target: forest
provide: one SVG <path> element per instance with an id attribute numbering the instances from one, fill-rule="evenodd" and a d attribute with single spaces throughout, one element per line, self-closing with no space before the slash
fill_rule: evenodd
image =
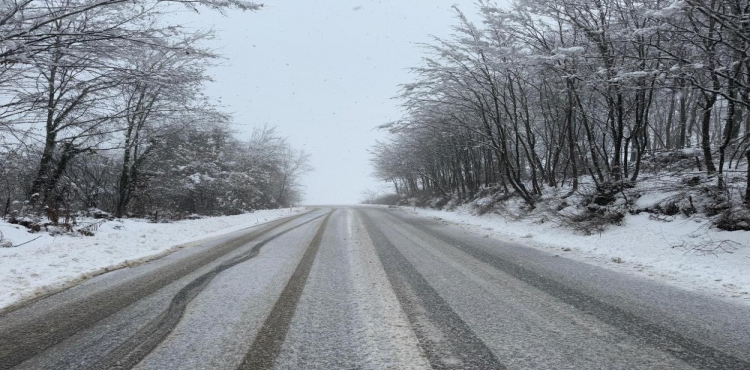
<path id="1" fill-rule="evenodd" d="M 206 215 L 224 215 L 288 206 L 301 200 L 300 175 L 309 170 L 308 155 L 292 147 L 274 127 L 258 127 L 250 134 L 238 135 L 233 118 L 205 94 L 205 87 L 211 80 L 208 70 L 222 59 L 220 55 L 207 46 L 214 38 L 213 32 L 182 27 L 174 18 L 175 11 L 220 12 L 232 9 L 251 12 L 261 9 L 261 5 L 237 0 L 164 1 L 84 0 L 1 0 L 0 11 L 0 207 L 3 217 L 15 223 L 57 222 L 67 224 L 80 215 L 99 217 L 138 217 L 167 220 Z"/>
<path id="2" fill-rule="evenodd" d="M 391 184 L 394 194 L 385 201 L 402 202 L 417 198 L 440 205 L 491 196 L 493 202 L 518 198 L 527 212 L 542 207 L 575 209 L 567 214 L 570 221 L 620 222 L 624 213 L 647 211 L 659 215 L 702 213 L 715 218 L 717 226 L 728 230 L 749 229 L 750 179 L 746 166 L 750 153 L 750 0 L 520 0 L 507 7 L 483 0 L 477 3 L 476 18 L 455 7 L 456 21 L 453 35 L 424 45 L 424 61 L 412 70 L 414 81 L 403 85 L 399 95 L 405 116 L 380 127 L 388 131 L 388 138 L 371 148 L 376 177 Z M 633 201 L 646 190 L 672 194 L 652 209 L 637 209 Z"/>

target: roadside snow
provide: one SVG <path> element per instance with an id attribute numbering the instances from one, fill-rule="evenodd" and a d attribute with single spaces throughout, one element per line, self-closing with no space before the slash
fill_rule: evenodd
<path id="1" fill-rule="evenodd" d="M 406 212 L 451 222 L 477 234 L 540 249 L 573 259 L 602 266 L 614 270 L 642 276 L 690 290 L 701 291 L 750 304 L 750 231 L 727 232 L 711 228 L 708 220 L 674 217 L 661 221 L 650 219 L 648 214 L 626 215 L 624 226 L 613 226 L 599 235 L 580 235 L 571 230 L 557 226 L 549 222 L 540 224 L 532 221 L 510 221 L 497 214 L 473 215 L 465 205 L 453 211 L 440 211 L 428 209 L 402 207 Z"/>
<path id="2" fill-rule="evenodd" d="M 53 236 L 45 232 L 30 234 L 23 227 L 0 221 L 0 230 L 5 241 L 10 241 L 18 247 L 0 248 L 0 309 L 45 293 L 57 290 L 81 279 L 93 276 L 109 270 L 129 265 L 136 262 L 156 258 L 183 247 L 188 243 L 225 234 L 255 225 L 302 212 L 305 208 L 266 210 L 235 216 L 213 217 L 169 223 L 154 224 L 144 220 L 128 219 L 103 222 L 92 237 L 63 235 Z"/>

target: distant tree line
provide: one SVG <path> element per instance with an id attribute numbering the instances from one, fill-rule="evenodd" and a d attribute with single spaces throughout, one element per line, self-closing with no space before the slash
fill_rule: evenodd
<path id="1" fill-rule="evenodd" d="M 390 139 L 373 147 L 376 176 L 391 183 L 398 194 L 410 195 L 423 192 L 446 196 L 470 196 L 484 187 L 494 186 L 509 194 L 517 194 L 532 208 L 539 200 L 545 188 L 569 187 L 575 193 L 581 177 L 589 178 L 600 189 L 625 186 L 638 180 L 646 157 L 655 151 L 694 148 L 700 172 L 716 179 L 716 188 L 725 188 L 725 172 L 732 168 L 744 171 L 750 140 L 750 0 L 522 0 L 505 9 L 485 0 L 479 1 L 481 25 L 475 25 L 456 8 L 458 22 L 453 36 L 424 45 L 427 52 L 422 66 L 412 69 L 417 80 L 403 86 L 401 97 L 406 113 L 402 120 L 382 126 L 391 132 Z"/>
<path id="2" fill-rule="evenodd" d="M 194 214 L 207 215 L 232 214 L 263 208 L 287 206 L 300 200 L 299 175 L 309 170 L 307 155 L 294 149 L 272 128 L 257 129 L 246 141 L 236 138 L 231 128 L 231 118 L 222 112 L 202 91 L 209 79 L 205 70 L 219 56 L 205 46 L 214 36 L 211 32 L 190 30 L 168 22 L 175 6 L 186 6 L 191 9 L 207 8 L 221 12 L 227 9 L 257 10 L 261 5 L 237 0 L 162 1 L 158 0 L 3 0 L 0 4 L 0 196 L 3 215 L 23 216 L 29 214 L 46 216 L 53 221 L 79 211 L 99 209 L 117 216 L 144 216 L 156 213 L 182 215 Z"/>

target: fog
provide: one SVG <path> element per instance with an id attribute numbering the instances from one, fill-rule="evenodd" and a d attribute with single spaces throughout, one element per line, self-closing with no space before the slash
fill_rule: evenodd
<path id="1" fill-rule="evenodd" d="M 400 118 L 399 101 L 392 99 L 398 92 L 398 85 L 410 81 L 408 68 L 418 66 L 424 52 L 417 44 L 431 41 L 431 35 L 446 36 L 450 34 L 455 15 L 451 5 L 456 5 L 467 13 L 475 13 L 473 0 L 431 0 L 427 1 L 328 1 L 320 2 L 298 1 L 278 1 L 266 3 L 262 11 L 252 13 L 228 12 L 225 16 L 203 9 L 200 14 L 180 14 L 188 26 L 201 28 L 214 27 L 218 37 L 212 46 L 227 58 L 210 71 L 216 81 L 208 86 L 207 92 L 233 113 L 240 135 L 265 124 L 278 126 L 293 146 L 311 153 L 311 162 L 315 169 L 303 179 L 307 204 L 357 204 L 364 189 L 388 189 L 388 185 L 371 177 L 368 148 L 384 134 L 376 130 L 375 126 Z"/>

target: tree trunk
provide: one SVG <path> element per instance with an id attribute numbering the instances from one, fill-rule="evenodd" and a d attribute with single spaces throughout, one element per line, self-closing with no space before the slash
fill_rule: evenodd
<path id="1" fill-rule="evenodd" d="M 724 163 L 725 162 L 726 150 L 732 140 L 739 131 L 736 127 L 736 105 L 734 100 L 737 94 L 737 90 L 734 83 L 734 80 L 730 79 L 729 82 L 728 93 L 729 97 L 728 102 L 728 108 L 725 126 L 723 133 L 723 140 L 719 148 L 718 186 L 720 189 L 724 189 L 725 185 L 723 177 Z"/>
<path id="2" fill-rule="evenodd" d="M 679 149 L 685 148 L 687 144 L 687 131 L 688 133 L 687 124 L 688 120 L 687 103 L 688 98 L 686 89 L 684 89 L 684 81 L 680 81 L 681 92 L 679 102 L 679 137 L 678 142 L 676 147 Z"/>
<path id="3" fill-rule="evenodd" d="M 568 138 L 569 150 L 569 158 L 572 168 L 573 175 L 572 176 L 572 187 L 569 193 L 563 196 L 564 199 L 574 194 L 578 189 L 579 184 L 578 181 L 578 169 L 576 147 L 576 140 L 574 132 L 574 105 L 572 81 L 569 78 L 567 82 L 568 86 L 568 102 L 566 116 L 567 125 L 566 129 Z"/>
<path id="4" fill-rule="evenodd" d="M 665 146 L 667 150 L 672 149 L 673 145 L 672 134 L 672 130 L 674 114 L 675 106 L 675 94 L 672 94 L 667 119 L 665 130 Z"/>
<path id="5" fill-rule="evenodd" d="M 37 173 L 33 181 L 30 189 L 27 195 L 27 199 L 33 204 L 37 203 L 40 200 L 42 188 L 46 187 L 49 177 L 50 166 L 51 166 L 53 160 L 54 150 L 56 146 L 56 135 L 55 131 L 49 132 L 46 135 L 45 146 L 41 156 Z"/>
<path id="6" fill-rule="evenodd" d="M 60 200 L 60 194 L 57 188 L 60 180 L 67 169 L 69 163 L 79 152 L 73 148 L 71 144 L 68 143 L 64 145 L 64 150 L 53 174 L 47 181 L 44 193 L 44 201 L 49 211 L 55 210 L 59 204 Z M 56 223 L 56 220 L 51 220 L 55 223 Z"/>
<path id="7" fill-rule="evenodd" d="M 47 80 L 47 99 L 45 108 L 47 109 L 45 124 L 45 144 L 38 168 L 37 174 L 31 185 L 27 198 L 33 205 L 39 201 L 40 191 L 47 185 L 50 167 L 53 157 L 56 144 L 57 133 L 55 125 L 55 109 L 57 105 L 55 96 L 57 77 L 57 66 L 51 66 Z M 59 61 L 59 56 L 54 60 Z"/>
<path id="8" fill-rule="evenodd" d="M 710 128 L 712 110 L 717 98 L 717 94 L 713 93 L 705 96 L 705 105 L 703 109 L 701 128 L 702 137 L 701 140 L 701 145 L 707 174 L 711 175 L 716 172 L 716 168 L 712 160 L 710 137 Z"/>
<path id="9" fill-rule="evenodd" d="M 116 207 L 115 216 L 120 219 L 125 213 L 129 200 L 130 179 L 129 175 L 130 171 L 131 143 L 131 136 L 133 128 L 132 124 L 129 124 L 125 139 L 125 149 L 123 155 L 123 162 L 120 175 L 118 194 L 118 201 Z"/>

